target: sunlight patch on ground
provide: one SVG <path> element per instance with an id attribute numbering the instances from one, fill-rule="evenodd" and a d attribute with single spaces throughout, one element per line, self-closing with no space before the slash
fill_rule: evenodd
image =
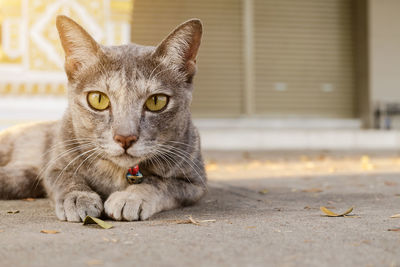
<path id="1" fill-rule="evenodd" d="M 307 177 L 333 175 L 387 173 L 400 172 L 400 156 L 379 156 L 359 155 L 335 157 L 322 154 L 318 156 L 310 156 L 304 155 L 300 156 L 296 159 L 289 159 L 282 157 L 278 157 L 274 159 L 263 160 L 259 159 L 237 159 L 230 162 L 222 162 L 218 160 L 214 160 L 210 159 L 206 161 L 206 169 L 209 178 L 213 180 L 220 180 L 266 178 L 295 177 L 302 178 Z"/>

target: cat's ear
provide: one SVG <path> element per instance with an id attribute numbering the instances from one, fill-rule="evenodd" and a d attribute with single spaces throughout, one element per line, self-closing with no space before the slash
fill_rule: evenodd
<path id="1" fill-rule="evenodd" d="M 160 58 L 173 68 L 184 73 L 189 83 L 196 72 L 196 58 L 201 41 L 202 33 L 202 24 L 200 20 L 196 19 L 192 19 L 180 25 L 167 36 L 157 47 L 154 53 L 156 57 Z"/>
<path id="2" fill-rule="evenodd" d="M 61 15 L 57 16 L 56 23 L 57 28 L 60 37 L 61 43 L 65 53 L 65 69 L 68 76 L 72 77 L 74 73 L 88 66 L 92 65 L 98 61 L 99 46 L 95 40 L 78 24 L 74 21 L 68 17 Z"/>

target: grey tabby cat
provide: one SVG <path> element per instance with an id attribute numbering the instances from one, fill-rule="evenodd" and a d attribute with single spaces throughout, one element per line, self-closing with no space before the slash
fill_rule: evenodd
<path id="1" fill-rule="evenodd" d="M 56 23 L 65 55 L 65 69 L 68 79 L 68 107 L 61 121 L 40 123 L 14 127 L 0 133 L 0 199 L 10 199 L 49 196 L 54 202 L 58 219 L 76 222 L 83 220 L 87 215 L 98 217 L 104 212 L 107 216 L 116 220 L 146 220 L 155 213 L 194 203 L 202 197 L 206 190 L 206 176 L 200 148 L 199 135 L 191 120 L 190 107 L 193 89 L 192 80 L 196 70 L 196 58 L 202 34 L 202 23 L 196 19 L 190 20 L 179 26 L 156 47 L 144 46 L 133 44 L 107 47 L 99 44 L 78 24 L 66 16 L 59 16 Z M 143 175 L 142 182 L 132 184 L 127 177 L 127 171 L 138 164 Z"/>

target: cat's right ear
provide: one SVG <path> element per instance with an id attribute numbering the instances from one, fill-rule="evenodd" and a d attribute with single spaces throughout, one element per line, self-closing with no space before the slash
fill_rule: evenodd
<path id="1" fill-rule="evenodd" d="M 177 70 L 185 75 L 187 81 L 190 82 L 196 71 L 196 59 L 201 41 L 202 33 L 202 22 L 198 19 L 191 19 L 178 26 L 158 45 L 154 53 L 154 56 L 165 60 L 166 64 L 170 67 Z"/>
<path id="2" fill-rule="evenodd" d="M 65 69 L 68 77 L 73 78 L 75 73 L 77 73 L 81 70 L 96 63 L 98 60 L 98 55 L 100 48 L 96 41 L 78 24 L 74 21 L 68 17 L 61 15 L 57 16 L 56 23 L 57 28 L 60 37 L 61 43 L 65 53 Z"/>

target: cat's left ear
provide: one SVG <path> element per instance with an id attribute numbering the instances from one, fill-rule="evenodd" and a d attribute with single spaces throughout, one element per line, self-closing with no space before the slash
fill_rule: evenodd
<path id="1" fill-rule="evenodd" d="M 154 55 L 162 60 L 171 67 L 179 71 L 184 73 L 187 81 L 190 83 L 196 71 L 196 59 L 201 41 L 202 33 L 202 22 L 198 19 L 192 19 L 180 25 L 167 36 L 157 47 L 154 53 Z"/>
<path id="2" fill-rule="evenodd" d="M 74 75 L 84 68 L 92 65 L 98 62 L 99 56 L 100 47 L 94 39 L 78 24 L 74 21 L 68 17 L 61 15 L 57 16 L 56 23 L 57 29 L 59 33 L 62 46 L 65 52 L 65 69 L 67 74 L 69 78 L 74 77 Z"/>

